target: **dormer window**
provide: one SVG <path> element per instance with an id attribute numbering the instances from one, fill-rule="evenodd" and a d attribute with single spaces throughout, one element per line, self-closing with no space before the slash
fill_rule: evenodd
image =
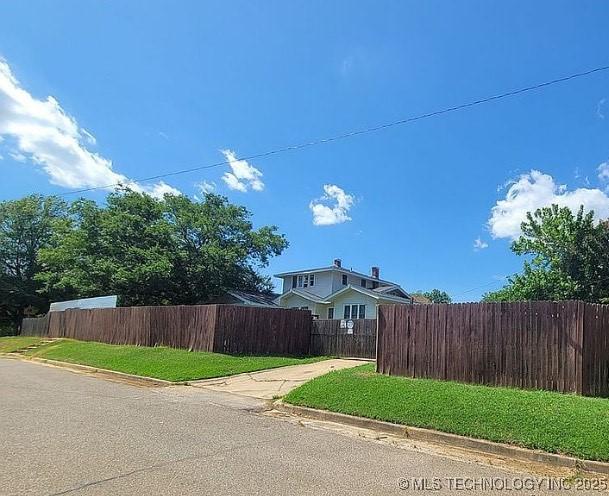
<path id="1" fill-rule="evenodd" d="M 312 287 L 315 283 L 315 275 L 313 274 L 305 274 L 303 275 L 299 275 L 297 278 L 297 287 L 300 288 Z"/>
<path id="2" fill-rule="evenodd" d="M 347 275 L 343 274 L 342 277 L 342 285 L 346 285 L 345 286 L 348 284 L 348 280 Z"/>

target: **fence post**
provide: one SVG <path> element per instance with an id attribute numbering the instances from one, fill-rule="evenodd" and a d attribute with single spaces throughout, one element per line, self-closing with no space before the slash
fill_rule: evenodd
<path id="1" fill-rule="evenodd" d="M 584 332 L 585 310 L 585 304 L 578 300 L 577 307 L 578 311 L 576 339 L 576 352 L 575 356 L 576 364 L 575 362 L 576 372 L 576 383 L 575 392 L 578 394 L 583 394 L 583 382 L 584 376 L 583 372 L 584 362 L 583 358 L 584 354 Z"/>

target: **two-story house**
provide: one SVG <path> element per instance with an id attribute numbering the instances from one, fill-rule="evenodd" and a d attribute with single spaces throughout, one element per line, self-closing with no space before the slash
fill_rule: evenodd
<path id="1" fill-rule="evenodd" d="M 281 273 L 274 276 L 283 280 L 282 294 L 275 301 L 280 307 L 307 309 L 311 310 L 312 314 L 322 319 L 341 319 L 376 318 L 376 305 L 382 303 L 392 303 L 411 304 L 415 303 L 412 297 L 397 284 L 392 282 L 380 279 L 380 271 L 378 267 L 372 267 L 370 275 L 343 268 L 340 259 L 335 259 L 332 266 L 327 267 Z"/>

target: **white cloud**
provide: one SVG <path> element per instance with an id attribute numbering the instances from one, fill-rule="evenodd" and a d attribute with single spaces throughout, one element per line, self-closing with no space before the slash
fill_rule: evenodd
<path id="1" fill-rule="evenodd" d="M 488 243 L 484 241 L 479 237 L 475 239 L 473 245 L 474 251 L 479 251 L 488 248 Z"/>
<path id="2" fill-rule="evenodd" d="M 87 149 L 85 144 L 94 145 L 96 141 L 93 135 L 79 126 L 75 118 L 66 113 L 55 98 L 48 96 L 45 101 L 37 99 L 24 89 L 14 76 L 9 66 L 4 60 L 0 59 L 0 136 L 13 138 L 16 148 L 15 153 L 42 168 L 48 175 L 51 183 L 68 188 L 104 187 L 119 183 L 138 191 L 159 195 L 162 191 L 175 193 L 179 191 L 162 182 L 151 185 L 141 185 L 114 171 L 110 160 Z"/>
<path id="3" fill-rule="evenodd" d="M 18 152 L 9 152 L 9 156 L 14 160 L 21 163 L 25 163 L 27 161 L 27 157 L 24 155 Z"/>
<path id="4" fill-rule="evenodd" d="M 96 145 L 97 141 L 95 137 L 85 129 L 83 129 L 85 128 L 81 129 L 81 134 L 86 141 L 91 145 Z"/>
<path id="5" fill-rule="evenodd" d="M 237 159 L 235 152 L 228 150 L 220 150 L 231 167 L 232 172 L 227 172 L 221 177 L 230 189 L 243 192 L 247 192 L 250 188 L 255 191 L 262 191 L 265 186 L 261 179 L 263 175 L 260 170 L 250 165 L 247 161 Z"/>
<path id="6" fill-rule="evenodd" d="M 569 191 L 565 185 L 557 185 L 552 176 L 532 169 L 529 173 L 523 174 L 509 187 L 505 199 L 497 201 L 496 205 L 492 208 L 488 226 L 493 238 L 508 238 L 515 239 L 521 234 L 520 225 L 525 220 L 527 212 L 533 212 L 537 209 L 555 204 L 564 207 L 568 207 L 575 213 L 582 204 L 586 210 L 594 210 L 597 218 L 609 218 L 609 196 L 598 188 L 580 188 Z"/>
<path id="7" fill-rule="evenodd" d="M 310 202 L 309 207 L 313 215 L 313 224 L 317 226 L 333 225 L 343 223 L 352 219 L 347 215 L 354 202 L 354 197 L 346 192 L 341 188 L 335 185 L 327 184 L 323 186 L 324 194 L 321 198 L 315 199 Z"/>
<path id="8" fill-rule="evenodd" d="M 222 177 L 223 180 L 229 188 L 229 189 L 243 192 L 247 192 L 247 188 L 246 184 L 241 182 L 234 174 L 230 173 L 225 173 Z"/>
<path id="9" fill-rule="evenodd" d="M 159 181 L 159 182 L 153 185 L 147 186 L 142 186 L 136 185 L 134 189 L 141 192 L 145 192 L 154 197 L 159 198 L 163 198 L 164 194 L 179 195 L 182 193 L 179 190 L 167 184 L 163 181 Z"/>
<path id="10" fill-rule="evenodd" d="M 598 175 L 599 180 L 604 181 L 609 181 L 609 161 L 600 164 L 597 169 Z"/>
<path id="11" fill-rule="evenodd" d="M 213 193 L 216 189 L 216 183 L 212 181 L 209 181 L 205 180 L 195 185 L 202 194 Z"/>

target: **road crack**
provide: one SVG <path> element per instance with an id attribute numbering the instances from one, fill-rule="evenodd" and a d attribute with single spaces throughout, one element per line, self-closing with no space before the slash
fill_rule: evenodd
<path id="1" fill-rule="evenodd" d="M 205 459 L 220 455 L 229 454 L 240 449 L 258 446 L 272 443 L 276 441 L 280 441 L 282 437 L 270 439 L 264 441 L 259 441 L 243 444 L 220 450 L 204 455 L 194 455 L 176 459 L 143 467 L 127 472 L 85 483 L 62 491 L 51 493 L 47 496 L 60 496 L 83 490 L 88 488 L 94 486 L 130 477 L 142 473 L 156 470 L 180 463 Z"/>

